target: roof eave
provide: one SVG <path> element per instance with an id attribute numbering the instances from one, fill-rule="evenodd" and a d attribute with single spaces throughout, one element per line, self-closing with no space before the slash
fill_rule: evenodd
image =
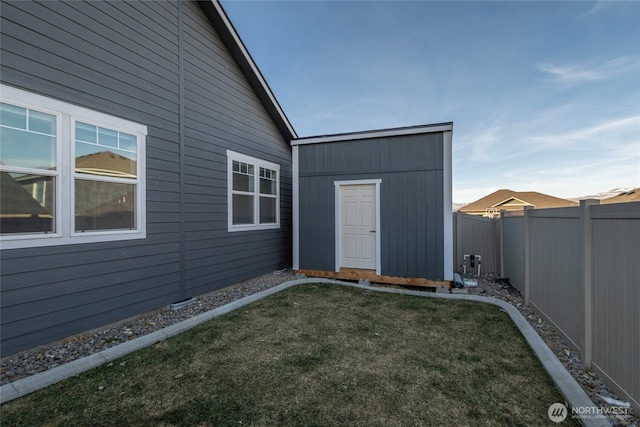
<path id="1" fill-rule="evenodd" d="M 291 141 L 291 145 L 299 145 L 345 141 L 367 139 L 405 135 L 410 135 L 440 132 L 453 131 L 453 122 L 447 122 L 445 123 L 393 128 L 355 132 L 309 137 L 305 137 L 297 139 Z"/>
<path id="2" fill-rule="evenodd" d="M 297 138 L 297 134 L 285 114 L 256 64 L 238 34 L 222 6 L 218 0 L 197 0 L 205 14 L 245 76 L 281 133 L 288 141 Z"/>
<path id="3" fill-rule="evenodd" d="M 512 201 L 517 201 L 522 203 L 523 205 L 534 206 L 532 203 L 526 201 L 516 197 L 510 197 L 506 199 L 494 204 L 489 207 L 494 208 L 496 208 L 502 205 L 504 205 Z"/>

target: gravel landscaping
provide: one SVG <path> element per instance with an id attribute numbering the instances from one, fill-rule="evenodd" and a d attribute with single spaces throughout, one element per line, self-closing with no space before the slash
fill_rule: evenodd
<path id="1" fill-rule="evenodd" d="M 199 314 L 299 277 L 287 268 L 224 288 L 199 297 L 195 302 L 175 310 L 169 306 L 137 316 L 115 324 L 5 357 L 0 362 L 0 381 L 3 385 L 114 346 L 161 329 Z M 492 276 L 485 276 L 478 281 L 478 287 L 466 288 L 469 294 L 498 298 L 516 306 L 556 355 L 566 368 L 584 389 L 595 404 L 601 407 L 610 406 L 602 397 L 620 399 L 596 374 L 586 369 L 582 364 L 579 357 L 559 334 L 540 316 L 530 307 L 525 306 L 524 301 L 518 290 L 510 285 L 494 281 Z M 625 417 L 619 416 L 611 421 L 618 425 L 640 426 L 640 419 L 630 407 Z"/>
<path id="2" fill-rule="evenodd" d="M 170 305 L 108 326 L 70 337 L 8 356 L 0 360 L 0 384 L 4 385 L 22 378 L 39 373 L 71 361 L 93 354 L 135 338 L 146 335 L 197 315 L 296 278 L 291 269 L 281 270 L 224 288 L 198 297 L 195 302 L 175 310 Z"/>

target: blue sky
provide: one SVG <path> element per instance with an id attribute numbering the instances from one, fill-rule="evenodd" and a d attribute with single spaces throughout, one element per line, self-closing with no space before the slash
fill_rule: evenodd
<path id="1" fill-rule="evenodd" d="M 264 1 L 222 0 L 223 6 L 299 136 L 319 135 L 453 121 L 453 202 L 470 202 L 503 187 L 518 191 L 537 191 L 560 197 L 577 197 L 621 187 L 640 186 L 640 2 L 604 1 L 531 2 L 525 1 Z"/>

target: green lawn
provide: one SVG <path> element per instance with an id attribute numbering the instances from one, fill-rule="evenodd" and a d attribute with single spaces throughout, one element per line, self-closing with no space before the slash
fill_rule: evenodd
<path id="1" fill-rule="evenodd" d="M 1 425 L 102 426 L 138 426 L 343 425 L 347 426 L 484 425 L 532 426 L 553 425 L 546 414 L 550 404 L 564 401 L 507 314 L 494 305 L 381 293 L 336 285 L 317 284 L 294 287 L 223 316 L 166 341 L 40 391 L 1 406 Z"/>

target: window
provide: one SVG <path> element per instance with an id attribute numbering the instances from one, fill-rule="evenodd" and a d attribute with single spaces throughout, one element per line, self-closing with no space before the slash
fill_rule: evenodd
<path id="1" fill-rule="evenodd" d="M 141 238 L 145 237 L 145 216 L 144 157 L 146 126 L 141 125 L 0 84 L 2 96 L 0 107 L 0 235 L 3 249 Z"/>
<path id="2" fill-rule="evenodd" d="M 280 169 L 279 165 L 227 150 L 228 170 L 228 231 L 235 231 L 267 229 L 279 228 L 279 179 Z"/>

